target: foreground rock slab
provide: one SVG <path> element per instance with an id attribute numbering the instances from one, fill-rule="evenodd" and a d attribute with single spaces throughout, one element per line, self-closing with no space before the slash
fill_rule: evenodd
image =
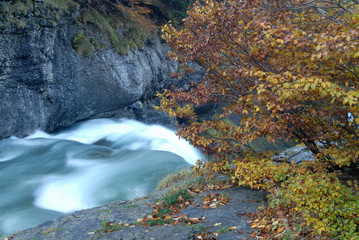
<path id="1" fill-rule="evenodd" d="M 152 206 L 158 197 L 135 200 L 130 202 L 126 201 L 116 201 L 103 206 L 76 212 L 66 215 L 50 222 L 45 223 L 34 228 L 22 231 L 8 238 L 14 240 L 31 240 L 35 239 L 40 240 L 44 239 L 71 240 L 119 239 L 157 239 L 170 239 L 172 240 L 197 239 L 198 234 L 205 234 L 218 233 L 215 239 L 229 240 L 240 239 L 251 239 L 250 234 L 252 231 L 245 213 L 250 212 L 254 212 L 257 208 L 266 204 L 265 199 L 265 193 L 244 188 L 232 188 L 218 191 L 203 192 L 195 195 L 193 204 L 187 208 L 182 210 L 181 214 L 185 214 L 189 217 L 206 219 L 196 224 L 188 224 L 180 223 L 176 225 L 165 225 L 148 227 L 138 226 L 132 226 L 126 227 L 120 230 L 108 233 L 98 231 L 105 219 L 110 222 L 129 224 L 144 216 L 152 211 Z M 226 205 L 216 208 L 210 208 L 204 209 L 201 204 L 206 195 L 212 193 L 228 194 L 231 199 Z"/>

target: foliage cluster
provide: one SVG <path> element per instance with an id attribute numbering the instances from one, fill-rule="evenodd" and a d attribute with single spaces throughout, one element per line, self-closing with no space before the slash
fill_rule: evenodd
<path id="1" fill-rule="evenodd" d="M 91 43 L 89 38 L 82 33 L 80 33 L 76 35 L 73 40 L 73 48 L 76 49 L 76 53 L 79 55 L 83 55 L 84 54 L 88 56 L 90 58 L 92 57 L 93 51 L 92 43 Z"/>
<path id="2" fill-rule="evenodd" d="M 100 33 L 106 33 L 112 47 L 120 54 L 127 55 L 131 49 L 137 50 L 138 48 L 142 48 L 147 40 L 152 38 L 158 32 L 158 25 L 162 24 L 163 20 L 176 19 L 184 15 L 176 14 L 172 14 L 174 11 L 185 12 L 186 8 L 181 1 L 173 0 L 169 1 L 155 0 L 141 0 L 119 1 L 112 0 L 104 2 L 93 1 L 84 6 L 83 5 L 79 20 L 81 23 L 90 24 Z M 175 6 L 173 9 L 170 7 Z"/>
<path id="3" fill-rule="evenodd" d="M 342 239 L 354 239 L 359 238 L 358 226 L 359 216 L 359 200 L 358 195 L 355 190 L 341 183 L 333 174 L 314 173 L 312 174 L 303 174 L 294 176 L 288 181 L 282 184 L 282 188 L 273 194 L 270 201 L 273 206 L 283 206 L 301 214 L 308 226 L 313 228 L 314 235 L 321 235 L 329 238 L 333 236 Z"/>
<path id="4" fill-rule="evenodd" d="M 116 30 L 119 26 L 120 28 L 122 23 L 120 19 L 115 19 L 113 15 L 109 14 L 102 14 L 94 8 L 92 8 L 85 11 L 82 11 L 78 21 L 87 25 L 89 24 L 93 26 L 100 32 L 105 34 L 109 40 L 112 46 L 120 54 L 128 54 L 130 47 L 127 42 L 129 42 L 121 38 L 120 34 Z"/>
<path id="5" fill-rule="evenodd" d="M 184 202 L 193 200 L 193 196 L 185 189 L 180 188 L 171 192 L 170 192 L 164 196 L 161 200 L 162 202 L 163 200 L 163 204 L 170 206 L 174 205 L 179 202 L 178 201 L 179 197 L 181 199 L 181 203 L 183 200 Z"/>
<path id="6" fill-rule="evenodd" d="M 232 0 L 219 1 L 205 0 L 197 3 L 189 10 L 182 29 L 178 30 L 169 23 L 162 28 L 163 36 L 173 50 L 168 56 L 182 64 L 193 60 L 207 70 L 207 74 L 199 84 L 192 83 L 185 89 L 166 90 L 158 96 L 162 97 L 161 108 L 173 117 L 187 118 L 189 123 L 180 127 L 178 134 L 212 157 L 211 161 L 198 161 L 196 169 L 199 174 L 223 174 L 231 176 L 235 183 L 257 189 L 265 189 L 271 192 L 274 206 L 298 213 L 308 226 L 311 236 L 352 239 L 358 237 L 359 213 L 357 193 L 352 187 L 340 182 L 336 176 L 328 173 L 346 166 L 355 167 L 359 157 L 359 6 L 356 1 L 286 0 L 267 1 L 253 0 L 236 1 Z M 256 151 L 250 144 L 261 137 L 270 141 L 295 139 L 298 143 L 303 144 L 315 155 L 316 161 L 296 165 L 292 163 L 273 163 L 273 153 Z M 213 120 L 199 121 L 193 107 L 207 103 L 221 103 L 225 105 L 222 110 Z M 232 116 L 240 117 L 240 125 L 234 125 L 225 120 Z"/>
<path id="7" fill-rule="evenodd" d="M 195 1 L 193 0 L 162 0 L 155 2 L 155 6 L 157 6 L 160 10 L 162 14 L 163 15 L 164 15 L 166 19 L 174 21 L 173 22 L 173 24 L 177 25 L 181 25 L 181 20 L 186 17 L 187 17 L 187 9 L 191 6 L 192 6 Z"/>
<path id="8" fill-rule="evenodd" d="M 96 231 L 99 233 L 108 233 L 112 232 L 117 231 L 124 228 L 125 226 L 125 224 L 121 223 L 117 223 L 111 222 L 108 220 L 108 216 L 106 215 L 101 223 L 100 229 Z"/>
<path id="9" fill-rule="evenodd" d="M 341 183 L 332 173 L 321 174 L 317 173 L 298 175 L 288 181 L 282 183 L 282 187 L 276 190 L 272 189 L 272 193 L 269 200 L 270 206 L 260 210 L 254 214 L 248 214 L 251 220 L 251 227 L 257 229 L 257 234 L 252 235 L 259 235 L 264 239 L 354 239 L 358 239 L 358 193 L 353 192 L 359 190 L 356 182 L 350 182 L 346 184 Z"/>
<path id="10" fill-rule="evenodd" d="M 79 7 L 79 4 L 72 0 L 44 0 L 44 9 L 46 10 L 47 14 L 45 15 L 50 16 L 51 16 L 51 13 L 57 19 L 58 19 L 65 14 L 71 13 L 72 12 Z"/>
<path id="11" fill-rule="evenodd" d="M 70 0 L 44 0 L 43 5 L 34 3 L 34 1 L 30 0 L 13 0 L 15 1 L 4 2 L 0 2 L 0 15 L 10 22 L 23 21 L 30 20 L 25 18 L 31 13 L 38 17 L 43 18 L 53 18 L 58 19 L 62 16 L 72 12 L 80 5 L 74 1 Z"/>
<path id="12" fill-rule="evenodd" d="M 10 3 L 4 2 L 0 2 L 0 16 L 7 19 L 8 22 L 13 24 L 20 29 L 25 27 L 26 26 L 26 22 L 25 21 L 21 19 L 21 17 L 26 16 L 28 13 L 32 8 L 32 6 L 31 1 L 21 2 L 23 1 L 15 1 L 12 6 Z"/>
<path id="13" fill-rule="evenodd" d="M 46 19 L 55 24 L 62 17 L 74 12 L 74 10 L 79 10 L 78 25 L 81 32 L 85 32 L 88 37 L 94 40 L 91 41 L 93 46 L 90 51 L 90 46 L 86 46 L 86 55 L 91 56 L 94 49 L 112 47 L 120 54 L 127 55 L 131 48 L 136 50 L 144 46 L 145 42 L 156 34 L 158 30 L 158 26 L 171 18 L 178 22 L 179 18 L 184 16 L 188 5 L 192 1 L 162 0 L 141 0 L 119 1 L 114 0 L 102 1 L 64 0 L 46 0 L 42 3 L 37 3 L 31 0 L 13 0 L 15 1 L 0 2 L 0 15 L 5 18 L 8 23 L 12 23 L 19 28 L 24 28 L 30 20 L 30 13 L 40 19 Z M 91 31 L 86 31 L 88 25 L 94 26 L 95 34 Z M 78 53 L 84 51 L 75 48 Z M 105 42 L 109 42 L 106 47 Z"/>

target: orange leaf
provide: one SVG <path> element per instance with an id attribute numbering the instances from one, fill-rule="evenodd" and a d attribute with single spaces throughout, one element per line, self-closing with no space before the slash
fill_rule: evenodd
<path id="1" fill-rule="evenodd" d="M 283 226 L 279 228 L 278 228 L 276 232 L 279 233 L 281 233 L 284 229 L 286 227 Z"/>

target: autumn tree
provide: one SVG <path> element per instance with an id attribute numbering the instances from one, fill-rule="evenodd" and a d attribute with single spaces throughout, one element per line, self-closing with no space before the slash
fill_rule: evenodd
<path id="1" fill-rule="evenodd" d="M 197 2 L 188 12 L 189 16 L 184 21 L 184 28 L 178 31 L 169 23 L 162 28 L 164 38 L 173 50 L 169 56 L 184 66 L 190 61 L 196 62 L 208 72 L 200 83 L 190 85 L 187 90 L 176 89 L 163 91 L 161 108 L 173 117 L 187 118 L 191 124 L 180 126 L 178 134 L 214 158 L 209 161 L 198 161 L 197 167 L 198 172 L 229 174 L 236 182 L 256 188 L 270 189 L 282 182 L 286 181 L 287 191 L 291 185 L 295 194 L 301 192 L 287 179 L 310 173 L 318 179 L 333 176 L 326 170 L 329 166 L 331 170 L 356 163 L 359 157 L 359 61 L 359 16 L 357 1 L 283 0 L 272 1 L 250 0 L 230 0 L 220 1 L 206 0 Z M 279 165 L 273 164 L 270 153 L 257 152 L 250 143 L 261 136 L 270 141 L 295 139 L 305 145 L 315 155 L 317 160 L 299 167 L 285 163 Z M 331 236 L 348 235 L 358 231 L 359 202 L 349 215 L 339 219 L 324 216 L 319 207 L 314 217 L 304 205 L 294 200 L 288 204 L 299 211 L 307 212 L 306 218 L 308 225 L 312 226 L 317 234 L 325 233 Z M 198 120 L 193 107 L 211 102 L 224 104 L 222 111 L 211 121 Z M 349 228 L 337 232 L 331 228 L 326 228 L 322 221 L 333 221 L 331 226 L 337 226 L 343 218 L 351 218 L 353 225 Z M 231 124 L 227 119 L 232 115 L 240 116 L 240 125 Z M 324 198 L 337 198 L 323 193 L 319 196 L 313 196 L 319 204 Z M 307 177 L 299 181 L 311 178 Z"/>

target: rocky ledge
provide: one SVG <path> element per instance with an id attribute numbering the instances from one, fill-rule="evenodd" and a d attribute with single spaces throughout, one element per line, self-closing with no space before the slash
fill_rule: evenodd
<path id="1" fill-rule="evenodd" d="M 244 188 L 227 188 L 220 190 L 209 190 L 196 193 L 192 192 L 193 200 L 190 204 L 188 203 L 178 212 L 170 217 L 172 224 L 157 224 L 153 226 L 145 226 L 140 222 L 145 220 L 145 217 L 154 212 L 157 200 L 164 194 L 156 193 L 150 195 L 152 196 L 130 201 L 116 201 L 103 206 L 76 212 L 68 214 L 53 221 L 45 223 L 34 228 L 22 231 L 6 238 L 9 240 L 55 239 L 59 240 L 106 239 L 169 239 L 173 240 L 198 239 L 226 239 L 230 240 L 239 239 L 251 239 L 250 234 L 252 231 L 250 227 L 246 213 L 254 212 L 259 207 L 265 205 L 265 193 Z M 228 200 L 221 202 L 221 196 Z"/>

